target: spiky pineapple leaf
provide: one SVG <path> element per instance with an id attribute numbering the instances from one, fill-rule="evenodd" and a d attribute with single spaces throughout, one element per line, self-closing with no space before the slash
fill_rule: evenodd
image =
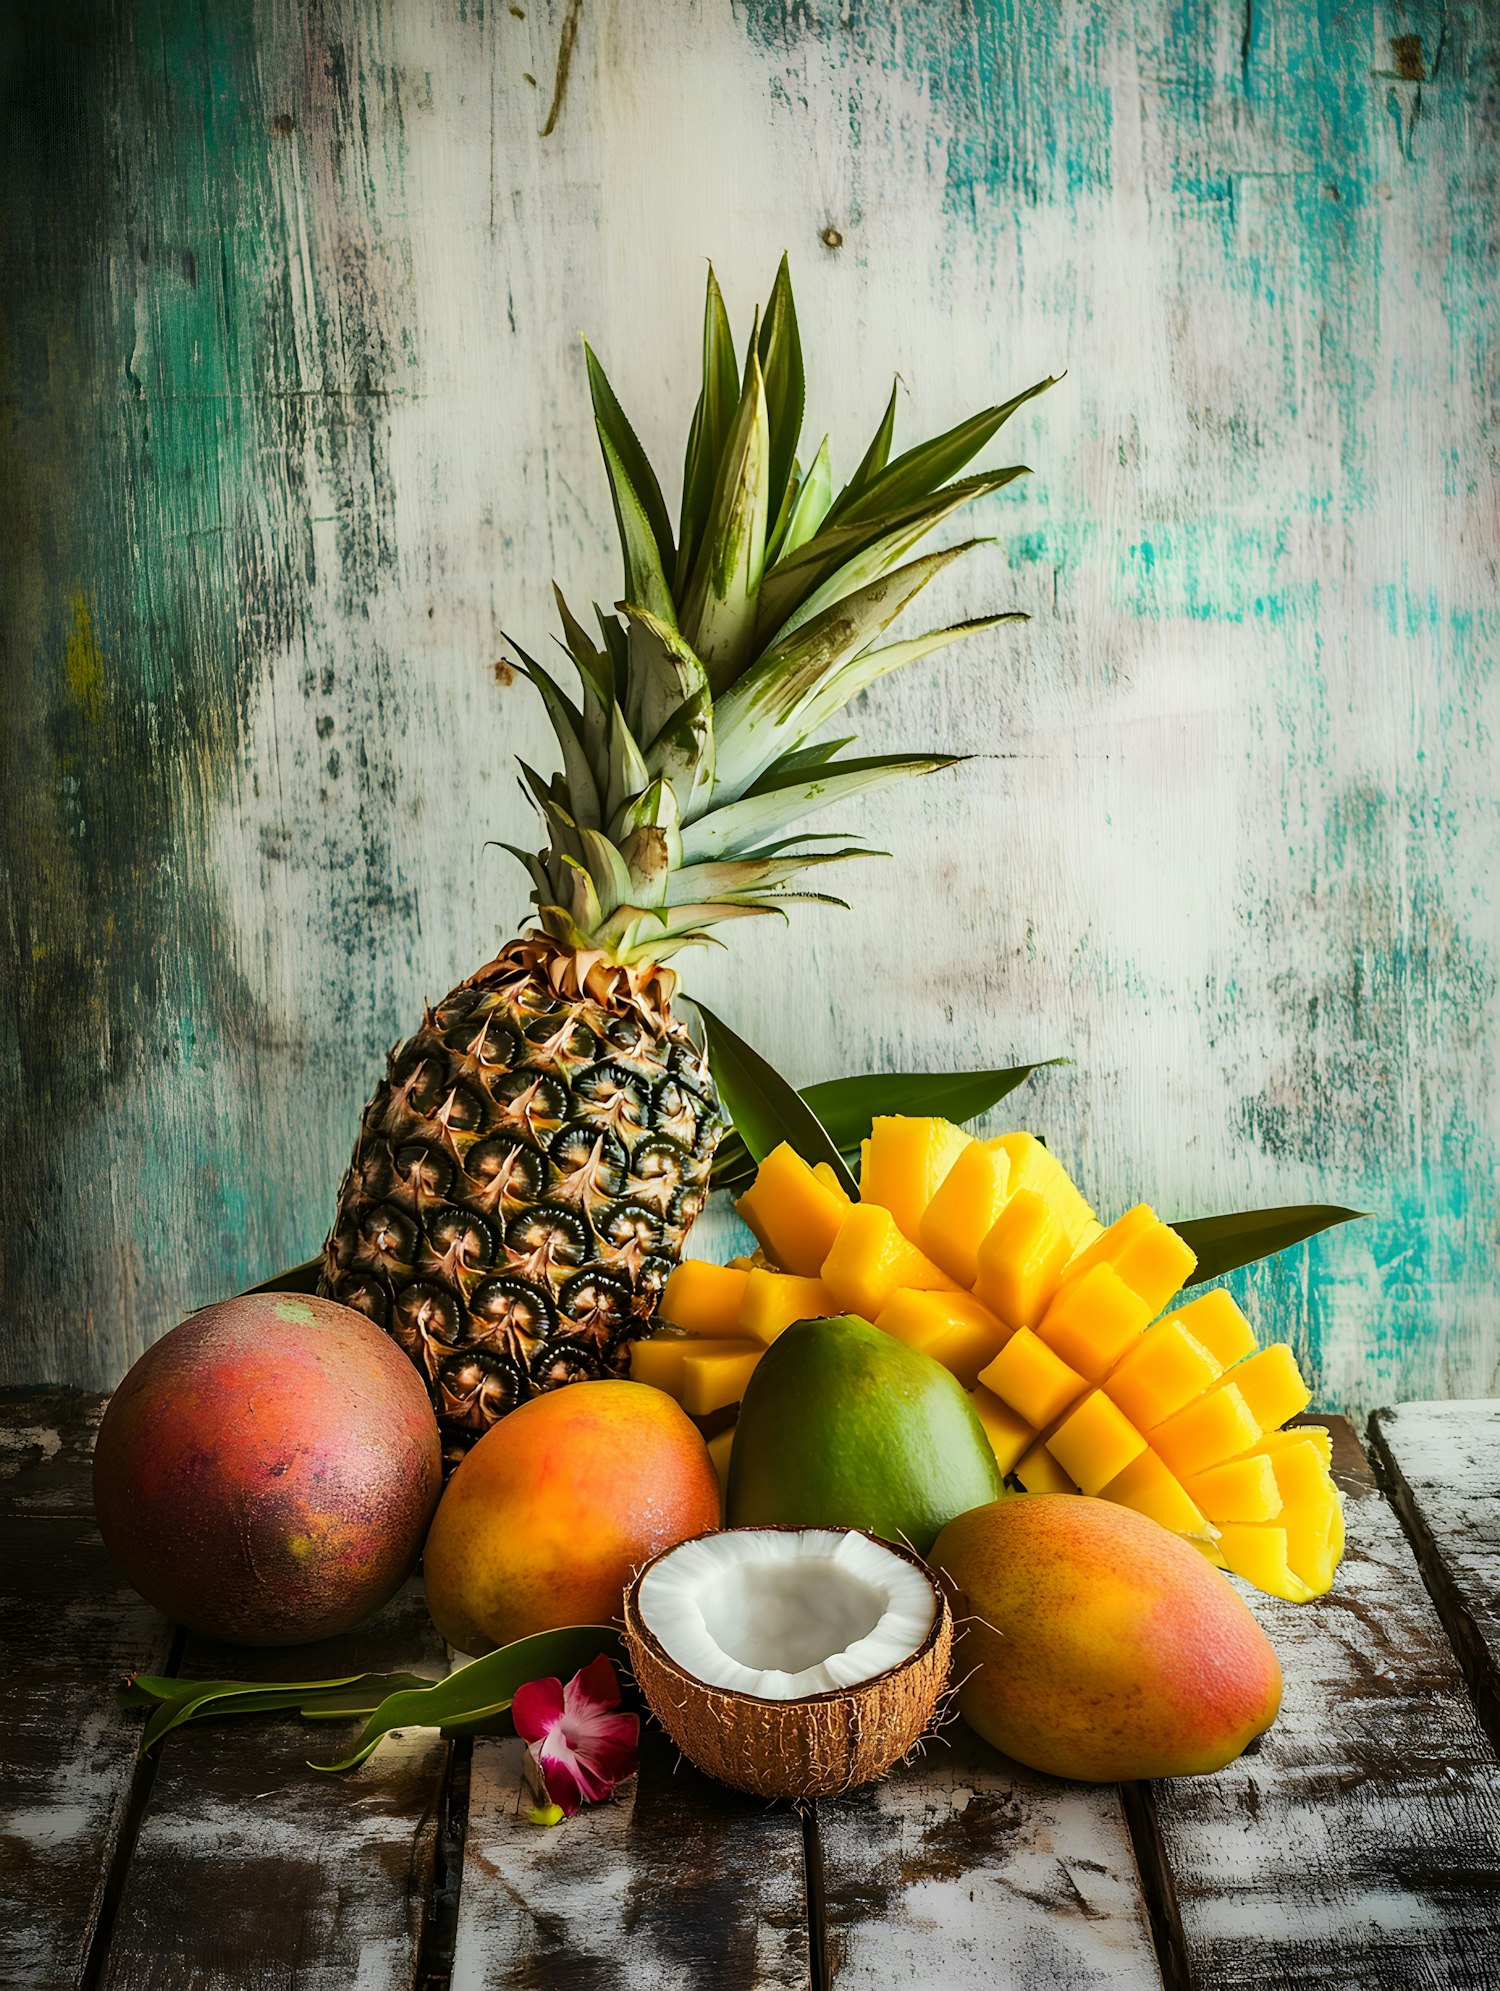
<path id="1" fill-rule="evenodd" d="M 520 669 L 540 694 L 564 759 L 564 774 L 572 804 L 572 814 L 580 824 L 598 825 L 602 820 L 602 798 L 595 783 L 586 737 L 586 714 L 574 705 L 547 671 L 511 638 L 505 637 L 516 655 Z"/>
<path id="2" fill-rule="evenodd" d="M 831 518 L 841 524 L 871 519 L 936 491 L 973 459 L 1018 409 L 1057 383 L 1060 376 L 1049 376 L 1006 402 L 977 413 L 941 435 L 914 447 L 893 461 L 854 495 L 846 489 L 835 504 Z"/>
<path id="3" fill-rule="evenodd" d="M 767 565 L 787 558 L 814 536 L 826 515 L 832 496 L 832 477 L 826 435 L 805 477 L 801 479 L 772 542 L 767 548 Z"/>
<path id="4" fill-rule="evenodd" d="M 827 1162 L 851 1199 L 858 1200 L 858 1189 L 842 1156 L 813 1110 L 770 1064 L 699 1000 L 696 1006 L 706 1027 L 710 1064 L 723 1106 L 744 1144 L 757 1163 L 784 1140 L 811 1165 Z"/>
<path id="5" fill-rule="evenodd" d="M 671 522 L 656 476 L 634 430 L 623 411 L 587 339 L 583 341 L 591 398 L 601 442 L 606 445 L 606 461 L 612 452 L 642 510 L 663 570 L 670 570 L 675 558 Z M 626 592 L 638 596 L 636 588 L 628 586 Z"/>
<path id="6" fill-rule="evenodd" d="M 906 641 L 863 650 L 830 675 L 800 709 L 795 722 L 798 732 L 814 729 L 878 679 L 953 644 L 1006 623 L 1028 621 L 1030 616 L 1018 610 L 967 620 Z"/>
<path id="7" fill-rule="evenodd" d="M 783 253 L 756 345 L 767 398 L 769 433 L 768 509 L 771 519 L 779 518 L 801 431 L 805 401 L 804 364 L 787 256 Z"/>
<path id="8" fill-rule="evenodd" d="M 732 335 L 720 288 L 711 265 L 708 272 L 703 333 L 702 385 L 692 421 L 684 461 L 683 484 L 675 578 L 677 595 L 684 595 L 711 508 L 717 471 L 739 401 L 739 378 Z"/>
<path id="9" fill-rule="evenodd" d="M 897 754 L 834 760 L 812 770 L 798 769 L 773 778 L 769 774 L 736 802 L 699 819 L 683 831 L 684 862 L 704 861 L 710 858 L 740 856 L 756 844 L 815 812 L 895 779 L 934 773 L 968 757 L 950 754 Z"/>
<path id="10" fill-rule="evenodd" d="M 1197 1256 L 1198 1263 L 1187 1285 L 1196 1285 L 1272 1256 L 1326 1230 L 1364 1218 L 1369 1214 L 1339 1206 L 1311 1205 L 1276 1208 L 1173 1221 L 1171 1227 Z"/>
<path id="11" fill-rule="evenodd" d="M 716 696 L 731 684 L 748 658 L 754 636 L 769 517 L 770 424 L 765 388 L 757 353 L 751 351 L 736 419 L 719 466 L 712 502 L 679 623 L 701 662 Z M 642 604 L 658 613 L 654 601 Z M 678 620 L 670 609 L 665 620 Z"/>
<path id="12" fill-rule="evenodd" d="M 324 1267 L 324 1259 L 321 1251 L 318 1255 L 245 1290 L 245 1296 L 256 1294 L 282 1292 L 316 1295 L 318 1286 Z"/>
<path id="13" fill-rule="evenodd" d="M 662 550 L 650 524 L 648 515 L 613 441 L 601 423 L 598 430 L 623 551 L 625 597 L 642 605 L 671 625 L 676 623 L 676 609 L 664 569 Z M 601 622 L 618 680 L 624 681 L 628 700 L 631 690 L 627 651 L 617 646 L 601 614 Z"/>
<path id="14" fill-rule="evenodd" d="M 887 466 L 893 441 L 900 378 L 893 381 L 890 397 L 880 423 L 864 455 L 840 495 L 840 503 L 852 502 Z"/>

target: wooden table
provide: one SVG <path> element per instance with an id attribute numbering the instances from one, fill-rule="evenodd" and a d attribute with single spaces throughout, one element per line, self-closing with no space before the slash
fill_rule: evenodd
<path id="1" fill-rule="evenodd" d="M 317 1987 L 317 1991 L 559 1986 L 571 1991 L 739 1991 L 739 1987 L 1060 1987 L 1500 1987 L 1500 1403 L 1412 1404 L 1373 1418 L 1369 1461 L 1347 1421 L 1332 1419 L 1350 1548 L 1332 1596 L 1302 1608 L 1254 1600 L 1286 1668 L 1286 1705 L 1274 1730 L 1218 1776 L 1123 1788 L 1068 1785 L 1020 1770 L 954 1726 L 889 1781 L 802 1814 L 714 1787 L 648 1736 L 638 1783 L 619 1800 L 548 1832 L 525 1821 L 515 1741 L 404 1734 L 347 1778 L 314 1776 L 303 1759 L 330 1738 L 292 1719 L 249 1718 L 177 1732 L 152 1761 L 135 1760 L 141 1718 L 118 1710 L 110 1686 L 130 1670 L 273 1678 L 401 1669 L 441 1672 L 446 1660 L 413 1586 L 360 1633 L 313 1649 L 254 1654 L 177 1634 L 111 1572 L 92 1522 L 88 1462 L 99 1398 L 52 1390 L 0 1394 L 4 1584 L 1 1667 L 0 1984 L 9 1987 Z"/>

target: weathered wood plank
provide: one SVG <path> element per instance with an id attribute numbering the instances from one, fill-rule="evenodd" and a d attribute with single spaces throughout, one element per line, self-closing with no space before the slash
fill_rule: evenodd
<path id="1" fill-rule="evenodd" d="M 1376 1455 L 1491 1738 L 1500 1748 L 1500 1399 L 1465 1403 L 1411 1403 L 1374 1413 L 1370 1434 Z"/>
<path id="2" fill-rule="evenodd" d="M 1072 1990 L 1072 1986 L 1159 1987 L 1160 1979 L 1134 1855 L 1118 1791 L 1065 1784 L 1012 1764 L 956 1721 L 919 1761 L 861 1791 L 819 1804 L 817 1814 L 831 1978 L 838 1991 L 887 1991 L 895 1985 L 944 1986 L 946 1991 L 989 1991 L 998 1983 Z"/>
<path id="3" fill-rule="evenodd" d="M 1301 1607 L 1254 1595 L 1252 1601 L 1282 1659 L 1286 1690 L 1280 1718 L 1254 1751 L 1215 1776 L 1163 1782 L 1152 1787 L 1162 1845 L 1171 1870 L 1185 1956 L 1195 1990 L 1316 1986 L 1322 1991 L 1493 1988 L 1500 1958 L 1500 1765 L 1480 1726 L 1396 1515 L 1379 1491 L 1348 1421 L 1333 1418 L 1336 1472 L 1347 1502 L 1348 1552 L 1330 1596 Z"/>
<path id="4" fill-rule="evenodd" d="M 344 1776 L 320 1776 L 305 1760 L 337 1760 L 350 1727 L 257 1718 L 187 1728 L 167 1738 L 116 1915 L 102 1983 L 117 1991 L 378 1991 L 408 1991 L 417 1982 L 448 1745 L 429 1731 L 409 1731 L 390 1739 L 360 1770 Z M 354 1633 L 316 1645 L 259 1651 L 189 1638 L 180 1670 L 185 1675 L 255 1679 L 317 1678 L 363 1670 L 444 1672 L 447 1660 L 426 1616 L 420 1585 L 415 1579 L 374 1620 Z"/>
<path id="5" fill-rule="evenodd" d="M 453 1991 L 512 1986 L 537 1991 L 691 1991 L 718 1985 L 724 1991 L 803 1991 L 809 1972 L 801 1823 L 793 1810 L 738 1795 L 698 1775 L 656 1729 L 643 1734 L 641 1776 L 614 1803 L 591 1808 L 551 1832 L 528 1822 L 522 1788 L 523 1744 L 491 1738 L 475 1740 Z"/>
<path id="6" fill-rule="evenodd" d="M 35 1991 L 74 1985 L 83 1970 L 98 1919 L 112 1855 L 130 1810 L 140 1718 L 119 1710 L 111 1689 L 129 1670 L 165 1670 L 172 1641 L 171 1627 L 118 1577 L 103 1552 L 88 1497 L 87 1458 L 101 1399 L 82 1391 L 6 1392 L 0 1398 L 0 1522 L 4 1581 L 0 1602 L 0 1984 Z"/>

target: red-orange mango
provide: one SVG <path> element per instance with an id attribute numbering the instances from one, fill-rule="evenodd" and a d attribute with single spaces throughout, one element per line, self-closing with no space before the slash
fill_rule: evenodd
<path id="1" fill-rule="evenodd" d="M 460 1462 L 445 1491 L 429 1536 L 423 1563 L 428 1607 L 439 1633 L 462 1652 L 475 1655 L 529 1634 L 562 1625 L 611 1622 L 620 1615 L 626 1586 L 638 1567 L 664 1548 L 720 1525 L 718 1477 L 700 1432 L 671 1397 L 640 1383 L 605 1380 L 579 1383 L 533 1398 L 493 1427 Z"/>
<path id="2" fill-rule="evenodd" d="M 388 1600 L 414 1566 L 442 1484 L 437 1424 L 420 1377 L 395 1342 L 359 1314 L 325 1299 L 274 1293 L 243 1296 L 205 1308 L 159 1339 L 131 1368 L 111 1400 L 95 1443 L 94 1496 L 102 1536 L 112 1558 L 146 1599 L 191 1630 L 232 1642 L 279 1646 L 324 1638 L 352 1627 Z"/>
<path id="3" fill-rule="evenodd" d="M 1193 1546 L 1148 1518 L 1112 1502 L 1072 1495 L 1018 1495 L 965 1513 L 942 1530 L 930 1557 L 961 1595 L 955 1615 L 969 1620 L 953 1660 L 961 1712 L 978 1733 L 1011 1757 L 1038 1770 L 1085 1781 L 1114 1781 L 1204 1773 L 1226 1765 L 1275 1720 L 1281 1697 L 1281 1673 L 1274 1650 L 1240 1594 Z"/>

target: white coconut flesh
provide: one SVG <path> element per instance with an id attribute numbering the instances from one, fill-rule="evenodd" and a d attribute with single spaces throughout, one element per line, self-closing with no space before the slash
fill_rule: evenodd
<path id="1" fill-rule="evenodd" d="M 866 1536 L 846 1531 L 746 1529 L 696 1538 L 660 1558 L 640 1581 L 637 1607 L 640 1618 L 680 1669 L 708 1686 L 769 1700 L 790 1701 L 857 1686 L 902 1664 L 920 1649 L 931 1630 L 939 1604 L 932 1583 L 919 1567 Z"/>

